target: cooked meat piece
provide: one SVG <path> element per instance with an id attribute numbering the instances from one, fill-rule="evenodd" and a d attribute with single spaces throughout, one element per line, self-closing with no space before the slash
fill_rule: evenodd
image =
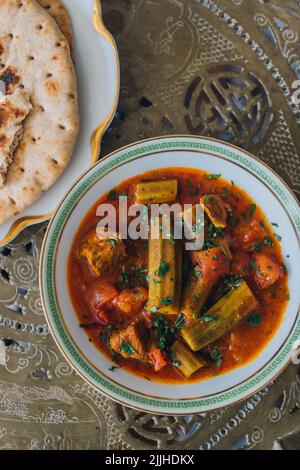
<path id="1" fill-rule="evenodd" d="M 86 258 L 93 272 L 98 276 L 106 276 L 112 274 L 120 265 L 120 264 L 126 255 L 125 246 L 122 240 L 120 239 L 118 234 L 113 234 L 111 238 L 102 238 L 97 234 L 96 230 L 92 230 L 85 237 L 80 244 L 79 249 L 79 256 Z"/>
<path id="2" fill-rule="evenodd" d="M 105 281 L 100 279 L 96 279 L 90 286 L 86 291 L 84 295 L 85 296 L 85 300 L 91 312 L 96 313 L 108 304 L 112 302 L 118 295 L 118 292 L 111 283 Z"/>
<path id="3" fill-rule="evenodd" d="M 110 345 L 113 350 L 125 358 L 130 358 L 145 361 L 147 361 L 148 357 L 147 350 L 147 330 L 143 321 L 132 322 L 127 328 L 113 333 L 110 339 Z"/>
<path id="4" fill-rule="evenodd" d="M 225 228 L 227 224 L 228 213 L 231 209 L 222 199 L 219 195 L 209 194 L 204 196 L 200 200 L 200 204 L 203 204 L 205 212 L 215 227 L 220 228 Z"/>

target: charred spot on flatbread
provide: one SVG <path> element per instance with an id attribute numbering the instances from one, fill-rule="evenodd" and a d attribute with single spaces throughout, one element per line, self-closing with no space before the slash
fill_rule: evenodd
<path id="1" fill-rule="evenodd" d="M 1 73 L 0 78 L 0 80 L 5 83 L 7 93 L 11 93 L 16 85 L 20 82 L 20 77 L 17 73 L 17 69 L 11 66 L 9 66 Z"/>

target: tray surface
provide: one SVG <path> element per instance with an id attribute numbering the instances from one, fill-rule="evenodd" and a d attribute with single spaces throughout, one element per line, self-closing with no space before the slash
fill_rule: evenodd
<path id="1" fill-rule="evenodd" d="M 259 0 L 201 0 L 126 0 L 104 0 L 102 4 L 105 22 L 117 41 L 121 59 L 121 98 L 116 118 L 103 140 L 102 155 L 144 137 L 187 132 L 219 136 L 218 123 L 214 121 L 205 129 L 198 128 L 204 116 L 211 115 L 217 104 L 216 100 L 203 108 L 199 118 L 196 103 L 201 90 L 200 75 L 208 76 L 208 72 L 213 66 L 217 77 L 240 77 L 247 87 L 254 86 L 249 73 L 259 80 L 261 92 L 254 97 L 254 103 L 267 102 L 266 108 L 271 119 L 255 141 L 249 129 L 242 135 L 235 129 L 235 143 L 243 145 L 272 166 L 286 181 L 296 194 L 300 196 L 300 171 L 299 110 L 289 104 L 289 94 L 293 81 L 300 78 L 299 7 L 297 1 L 273 0 L 264 5 Z M 96 392 L 72 372 L 56 348 L 46 325 L 39 297 L 37 267 L 45 226 L 29 228 L 1 252 L 0 259 L 2 277 L 0 285 L 0 339 L 6 338 L 6 362 L 0 369 L 0 448 L 36 448 L 153 449 L 245 449 L 300 448 L 300 370 L 292 365 L 270 386 L 243 403 L 214 412 L 185 417 L 155 416 L 138 412 L 116 404 Z M 261 129 L 261 121 L 257 117 L 254 128 Z M 230 123 L 230 115 L 223 118 Z M 225 92 L 227 101 L 231 94 Z"/>

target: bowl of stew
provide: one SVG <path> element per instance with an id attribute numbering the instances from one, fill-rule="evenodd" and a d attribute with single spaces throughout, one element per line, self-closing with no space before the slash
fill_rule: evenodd
<path id="1" fill-rule="evenodd" d="M 299 237 L 300 233 L 300 212 L 298 202 L 287 186 L 274 171 L 246 151 L 214 139 L 186 136 L 157 138 L 132 144 L 107 156 L 85 173 L 66 194 L 51 220 L 44 242 L 40 267 L 40 282 L 43 305 L 48 323 L 57 345 L 71 365 L 87 382 L 111 398 L 128 406 L 153 413 L 172 414 L 198 413 L 229 405 L 254 394 L 279 375 L 295 356 L 300 337 L 300 292 L 298 288 L 300 263 Z M 201 205 L 202 243 L 187 250 L 187 240 L 175 236 L 175 221 L 171 214 L 168 235 L 163 237 L 161 207 L 172 208 L 174 204 L 181 209 L 178 220 L 189 220 L 191 232 L 196 227 L 194 209 Z M 146 209 L 142 219 L 135 223 L 136 234 L 141 235 L 141 220 L 148 222 L 142 236 L 128 236 L 138 205 Z M 111 208 L 116 216 L 115 223 L 105 234 L 98 230 L 108 212 Z M 159 207 L 154 217 L 148 210 L 154 206 Z M 122 204 L 126 200 L 126 215 Z M 191 217 L 184 219 L 189 210 Z"/>

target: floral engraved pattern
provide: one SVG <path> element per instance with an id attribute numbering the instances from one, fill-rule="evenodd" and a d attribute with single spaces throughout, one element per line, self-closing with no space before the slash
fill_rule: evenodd
<path id="1" fill-rule="evenodd" d="M 166 20 L 166 29 L 160 33 L 157 40 L 153 40 L 150 33 L 147 35 L 149 42 L 151 48 L 152 46 L 154 55 L 167 54 L 175 54 L 175 52 L 172 48 L 172 42 L 173 44 L 175 34 L 177 33 L 179 29 L 184 27 L 184 23 L 180 20 L 176 21 L 175 22 L 173 17 L 168 17 Z"/>
<path id="2" fill-rule="evenodd" d="M 267 18 L 263 13 L 257 13 L 254 18 L 257 23 L 266 37 L 273 45 L 279 49 L 283 57 L 287 59 L 289 65 L 295 74 L 297 78 L 300 78 L 300 45 L 298 33 L 281 20 L 277 18 Z"/>

